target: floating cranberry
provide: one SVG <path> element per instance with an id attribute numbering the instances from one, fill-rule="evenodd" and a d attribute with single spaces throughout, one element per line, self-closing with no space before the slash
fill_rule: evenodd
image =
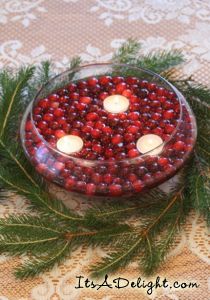
<path id="1" fill-rule="evenodd" d="M 47 113 L 43 115 L 43 120 L 47 122 L 49 122 L 53 120 L 54 119 L 54 115 L 50 113 Z"/>
<path id="2" fill-rule="evenodd" d="M 116 145 L 122 142 L 123 141 L 123 137 L 121 135 L 117 134 L 113 136 L 111 140 L 112 144 L 115 145 Z"/>
<path id="3" fill-rule="evenodd" d="M 120 196 L 122 193 L 122 188 L 120 184 L 111 184 L 109 187 L 109 189 L 111 196 Z"/>
<path id="4" fill-rule="evenodd" d="M 60 108 L 58 108 L 54 110 L 54 116 L 59 117 L 65 116 L 64 115 L 64 111 Z"/>
<path id="5" fill-rule="evenodd" d="M 103 150 L 102 146 L 99 144 L 95 144 L 96 145 L 93 145 L 92 149 L 95 153 L 96 152 L 100 154 Z"/>
<path id="6" fill-rule="evenodd" d="M 98 84 L 98 79 L 96 77 L 92 77 L 87 80 L 87 84 L 90 86 L 96 86 L 94 85 Z"/>
<path id="7" fill-rule="evenodd" d="M 125 89 L 122 93 L 123 96 L 129 98 L 131 97 L 132 93 L 133 92 L 129 89 Z"/>
<path id="8" fill-rule="evenodd" d="M 98 129 L 92 129 L 91 132 L 91 136 L 96 139 L 98 139 L 101 135 L 101 131 Z"/>
<path id="9" fill-rule="evenodd" d="M 139 151 L 136 149 L 130 149 L 128 152 L 128 156 L 131 158 L 133 158 L 139 156 Z"/>
<path id="10" fill-rule="evenodd" d="M 144 189 L 144 185 L 142 181 L 141 180 L 137 180 L 133 182 L 132 181 L 132 185 L 135 191 L 135 192 L 139 192 L 142 191 L 143 187 Z"/>
<path id="11" fill-rule="evenodd" d="M 98 80 L 99 84 L 104 85 L 106 85 L 111 82 L 112 79 L 111 76 L 101 76 Z"/>
<path id="12" fill-rule="evenodd" d="M 96 191 L 96 185 L 92 183 L 88 183 L 86 186 L 86 193 L 89 195 L 94 195 Z"/>
<path id="13" fill-rule="evenodd" d="M 37 127 L 42 130 L 47 128 L 48 125 L 46 121 L 40 121 L 37 123 Z"/>
<path id="14" fill-rule="evenodd" d="M 58 140 L 59 139 L 64 136 L 66 135 L 64 131 L 62 130 L 55 130 L 55 136 Z"/>
<path id="15" fill-rule="evenodd" d="M 39 100 L 38 104 L 40 106 L 38 107 L 44 108 L 44 109 L 49 107 L 49 102 L 48 98 L 43 99 Z"/>
<path id="16" fill-rule="evenodd" d="M 185 144 L 183 141 L 177 141 L 173 146 L 174 149 L 178 151 L 186 150 L 185 149 L 186 145 Z"/>
<path id="17" fill-rule="evenodd" d="M 168 110 L 163 113 L 163 118 L 166 119 L 172 119 L 174 116 L 174 111 L 172 110 Z"/>
<path id="18" fill-rule="evenodd" d="M 171 133 L 175 130 L 175 126 L 171 124 L 166 124 L 165 128 L 165 132 L 170 134 Z"/>
<path id="19" fill-rule="evenodd" d="M 91 112 L 87 114 L 86 117 L 87 121 L 95 121 L 99 119 L 97 118 L 99 118 L 97 113 L 93 112 Z"/>

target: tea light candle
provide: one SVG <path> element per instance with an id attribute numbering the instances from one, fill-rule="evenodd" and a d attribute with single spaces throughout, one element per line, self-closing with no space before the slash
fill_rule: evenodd
<path id="1" fill-rule="evenodd" d="M 153 155 L 157 155 L 162 152 L 163 148 L 163 144 L 162 146 L 160 146 L 163 142 L 162 138 L 160 136 L 153 134 L 148 134 L 139 138 L 136 144 L 136 146 L 139 152 L 143 154 L 148 153 L 146 152 L 152 151 L 148 154 Z M 158 147 L 159 146 L 161 147 Z M 156 148 L 157 147 L 159 148 Z M 157 149 L 154 149 L 155 148 Z"/>
<path id="2" fill-rule="evenodd" d="M 121 95 L 111 95 L 104 99 L 103 105 L 105 110 L 111 113 L 121 113 L 127 111 L 129 107 L 129 100 L 125 97 Z"/>
<path id="3" fill-rule="evenodd" d="M 71 154 L 77 152 L 79 152 L 83 147 L 83 141 L 79 136 L 71 135 L 67 135 L 62 137 L 57 141 L 57 149 L 62 152 L 67 154 Z"/>

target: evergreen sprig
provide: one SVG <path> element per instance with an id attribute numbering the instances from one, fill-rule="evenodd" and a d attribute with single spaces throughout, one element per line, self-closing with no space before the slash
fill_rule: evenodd
<path id="1" fill-rule="evenodd" d="M 155 272 L 164 261 L 180 228 L 193 208 L 207 220 L 207 224 L 210 225 L 209 164 L 210 160 L 209 145 L 209 135 L 210 131 L 209 116 L 210 90 L 189 78 L 182 78 L 177 76 L 175 67 L 179 66 L 184 60 L 182 53 L 178 51 L 160 52 L 154 52 L 147 55 L 142 55 L 140 44 L 134 40 L 128 40 L 114 55 L 112 61 L 116 63 L 126 63 L 152 70 L 163 75 L 171 82 L 184 94 L 195 113 L 198 125 L 198 139 L 193 159 L 190 165 L 186 167 L 185 172 L 180 181 L 170 194 L 165 194 L 157 188 L 128 202 L 109 201 L 106 205 L 96 205 L 81 215 L 66 207 L 61 200 L 52 195 L 43 179 L 34 170 L 30 163 L 26 160 L 18 138 L 17 130 L 22 112 L 35 95 L 38 89 L 53 76 L 52 63 L 44 62 L 38 67 L 31 67 L 23 68 L 16 73 L 4 69 L 0 74 L 0 158 L 1 162 L 0 173 L 0 202 L 8 197 L 7 190 L 26 198 L 29 202 L 28 213 L 20 215 L 13 215 L 0 219 L 0 252 L 10 255 L 24 255 L 28 257 L 24 263 L 15 270 L 15 275 L 19 278 L 25 278 L 35 276 L 52 268 L 55 264 L 59 264 L 81 245 L 96 246 L 110 246 L 110 254 L 104 258 L 91 268 L 92 275 L 97 277 L 124 267 L 134 259 L 138 260 L 140 267 L 145 274 L 149 275 Z M 81 62 L 80 58 L 76 57 L 70 63 L 70 67 L 78 67 Z M 131 217 L 136 219 L 137 223 L 131 226 L 127 225 Z"/>

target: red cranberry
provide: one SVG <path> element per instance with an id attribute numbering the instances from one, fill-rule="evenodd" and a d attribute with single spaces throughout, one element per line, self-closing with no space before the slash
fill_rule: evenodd
<path id="1" fill-rule="evenodd" d="M 132 181 L 132 185 L 135 191 L 138 192 L 142 191 L 142 190 L 144 187 L 144 185 L 142 181 L 141 180 L 137 180 L 133 182 Z"/>
<path id="2" fill-rule="evenodd" d="M 111 76 L 101 76 L 98 80 L 99 84 L 104 85 L 106 85 L 111 82 L 112 79 Z"/>
<path id="3" fill-rule="evenodd" d="M 182 141 L 177 141 L 173 146 L 174 149 L 178 151 L 180 151 L 185 150 L 185 146 L 186 146 L 184 142 Z"/>
<path id="4" fill-rule="evenodd" d="M 105 156 L 108 158 L 113 157 L 113 153 L 114 154 L 112 149 L 111 148 L 107 148 L 105 151 Z"/>
<path id="5" fill-rule="evenodd" d="M 136 134 L 139 130 L 140 129 L 136 126 L 132 125 L 130 127 L 129 125 L 126 131 L 129 133 Z"/>
<path id="6" fill-rule="evenodd" d="M 130 98 L 132 94 L 132 91 L 129 89 L 125 89 L 122 93 L 123 96 L 127 98 Z"/>
<path id="7" fill-rule="evenodd" d="M 92 102 L 92 98 L 90 97 L 80 97 L 79 101 L 82 103 L 86 104 L 90 104 Z"/>
<path id="8" fill-rule="evenodd" d="M 43 120 L 47 122 L 49 122 L 53 120 L 54 118 L 53 114 L 49 113 L 47 113 L 43 115 Z"/>
<path id="9" fill-rule="evenodd" d="M 123 139 L 121 135 L 117 134 L 113 136 L 111 140 L 112 144 L 116 145 L 122 142 Z"/>
<path id="10" fill-rule="evenodd" d="M 46 97 L 45 99 L 38 100 L 40 101 L 38 103 L 39 107 L 44 108 L 44 109 L 49 107 L 49 101 Z"/>
<path id="11" fill-rule="evenodd" d="M 97 113 L 93 112 L 91 112 L 86 115 L 86 119 L 89 121 L 95 121 L 99 119 L 97 118 L 99 118 Z"/>
<path id="12" fill-rule="evenodd" d="M 175 127 L 174 125 L 170 124 L 166 124 L 165 128 L 165 132 L 170 134 L 171 133 L 174 131 Z"/>
<path id="13" fill-rule="evenodd" d="M 87 80 L 87 84 L 90 86 L 96 86 L 94 85 L 98 84 L 98 79 L 96 77 L 92 77 Z"/>
<path id="14" fill-rule="evenodd" d="M 59 117 L 65 116 L 64 115 L 64 111 L 60 108 L 58 108 L 54 110 L 54 116 Z"/>
<path id="15" fill-rule="evenodd" d="M 33 129 L 33 125 L 31 121 L 29 119 L 26 123 L 25 127 L 26 131 L 31 131 Z"/>
<path id="16" fill-rule="evenodd" d="M 103 176 L 102 175 L 98 173 L 94 173 L 92 176 L 92 179 L 94 183 L 98 184 L 102 182 L 103 178 Z"/>
<path id="17" fill-rule="evenodd" d="M 37 125 L 39 129 L 42 129 L 40 130 L 45 129 L 46 129 L 48 125 L 46 121 L 39 121 Z"/>
<path id="18" fill-rule="evenodd" d="M 128 155 L 131 159 L 132 158 L 139 156 L 139 153 L 137 149 L 132 149 L 128 151 Z"/>
<path id="19" fill-rule="evenodd" d="M 64 131 L 62 130 L 56 130 L 55 132 L 55 136 L 58 140 L 59 139 L 64 136 L 66 135 Z"/>
<path id="20" fill-rule="evenodd" d="M 94 146 L 93 144 L 92 150 L 95 152 L 100 153 L 98 154 L 102 153 L 103 149 L 101 145 L 99 144 L 95 144 Z"/>
<path id="21" fill-rule="evenodd" d="M 160 157 L 158 160 L 158 164 L 161 166 L 164 166 L 168 164 L 169 162 L 168 158 L 164 157 Z"/>
<path id="22" fill-rule="evenodd" d="M 91 136 L 96 139 L 100 137 L 101 135 L 101 131 L 98 129 L 92 129 L 91 132 Z"/>
<path id="23" fill-rule="evenodd" d="M 105 183 L 110 184 L 112 183 L 113 179 L 112 175 L 108 173 L 104 175 L 103 180 Z"/>
<path id="24" fill-rule="evenodd" d="M 168 110 L 163 113 L 163 118 L 166 119 L 172 119 L 174 116 L 174 111 L 172 110 Z"/>
<path id="25" fill-rule="evenodd" d="M 96 191 L 96 185 L 92 183 L 88 183 L 86 186 L 86 193 L 89 195 L 94 195 Z"/>
<path id="26" fill-rule="evenodd" d="M 122 193 L 122 188 L 120 184 L 113 184 L 109 186 L 109 190 L 111 195 L 114 196 L 120 196 Z"/>

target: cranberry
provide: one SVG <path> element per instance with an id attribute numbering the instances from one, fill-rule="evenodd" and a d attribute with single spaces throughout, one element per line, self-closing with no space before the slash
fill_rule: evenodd
<path id="1" fill-rule="evenodd" d="M 100 153 L 98 154 L 102 153 L 103 149 L 101 145 L 99 144 L 95 144 L 94 146 L 93 144 L 92 150 L 95 152 Z"/>
<path id="2" fill-rule="evenodd" d="M 115 145 L 116 145 L 122 142 L 123 140 L 122 136 L 118 134 L 117 134 L 113 136 L 111 140 L 112 144 Z"/>
<path id="3" fill-rule="evenodd" d="M 56 130 L 55 132 L 55 136 L 58 140 L 59 139 L 64 136 L 66 135 L 64 131 L 62 130 Z"/>
<path id="4" fill-rule="evenodd" d="M 96 139 L 100 137 L 101 135 L 101 131 L 98 129 L 92 129 L 91 132 L 91 136 Z"/>
<path id="5" fill-rule="evenodd" d="M 141 180 L 137 180 L 133 182 L 132 185 L 135 191 L 138 192 L 142 191 L 142 190 L 144 187 L 144 185 L 142 181 Z"/>
<path id="6" fill-rule="evenodd" d="M 54 116 L 59 117 L 65 116 L 64 115 L 64 111 L 60 108 L 58 108 L 54 110 Z"/>
<path id="7" fill-rule="evenodd" d="M 128 155 L 131 159 L 132 158 L 139 156 L 139 153 L 137 149 L 132 149 L 128 151 Z"/>
<path id="8" fill-rule="evenodd" d="M 108 158 L 113 157 L 113 153 L 114 154 L 112 149 L 111 148 L 107 148 L 105 151 L 105 156 Z"/>
<path id="9" fill-rule="evenodd" d="M 91 112 L 87 114 L 86 117 L 87 121 L 95 121 L 99 119 L 97 118 L 99 118 L 97 113 L 93 112 Z"/>
<path id="10" fill-rule="evenodd" d="M 134 139 L 134 135 L 130 133 L 126 133 L 124 136 L 124 140 L 127 142 L 132 142 Z"/>
<path id="11" fill-rule="evenodd" d="M 26 131 L 31 131 L 33 129 L 33 125 L 31 121 L 28 120 L 26 123 L 25 127 Z"/>
<path id="12" fill-rule="evenodd" d="M 69 92 L 73 92 L 76 91 L 77 87 L 78 86 L 74 83 L 70 83 L 67 87 L 67 88 Z"/>
<path id="13" fill-rule="evenodd" d="M 56 161 L 53 166 L 56 170 L 61 171 L 65 168 L 65 164 L 61 162 L 57 161 Z"/>
<path id="14" fill-rule="evenodd" d="M 123 96 L 129 98 L 131 97 L 132 93 L 133 92 L 129 89 L 125 89 L 122 93 Z"/>
<path id="15" fill-rule="evenodd" d="M 178 151 L 180 151 L 185 150 L 185 146 L 186 146 L 184 142 L 182 141 L 177 141 L 173 146 L 174 149 Z"/>
<path id="16" fill-rule="evenodd" d="M 168 133 L 172 133 L 174 131 L 175 127 L 174 125 L 170 124 L 166 124 L 165 128 L 165 132 Z"/>
<path id="17" fill-rule="evenodd" d="M 129 119 L 133 121 L 138 120 L 140 115 L 139 112 L 132 112 L 128 114 L 128 119 Z"/>
<path id="18" fill-rule="evenodd" d="M 47 122 L 49 122 L 53 120 L 54 119 L 54 115 L 50 113 L 47 113 L 43 115 L 43 120 Z"/>
<path id="19" fill-rule="evenodd" d="M 78 103 L 76 106 L 76 108 L 80 111 L 82 111 L 86 109 L 87 108 L 87 104 L 83 103 Z"/>
<path id="20" fill-rule="evenodd" d="M 86 104 L 90 104 L 92 102 L 92 98 L 90 97 L 80 97 L 79 101 L 82 103 Z"/>
<path id="21" fill-rule="evenodd" d="M 113 182 L 113 178 L 111 174 L 108 173 L 104 175 L 103 180 L 105 183 L 110 184 Z"/>
<path id="22" fill-rule="evenodd" d="M 39 121 L 37 124 L 38 128 L 41 129 L 46 129 L 48 125 L 46 121 Z"/>
<path id="23" fill-rule="evenodd" d="M 92 77 L 87 80 L 87 84 L 90 86 L 96 86 L 94 85 L 98 84 L 98 79 L 96 77 Z"/>
<path id="24" fill-rule="evenodd" d="M 103 178 L 103 176 L 102 175 L 98 173 L 94 173 L 92 176 L 92 181 L 97 184 L 102 182 Z"/>
<path id="25" fill-rule="evenodd" d="M 112 79 L 111 76 L 101 76 L 98 80 L 99 84 L 104 85 L 106 85 L 111 82 Z"/>
<path id="26" fill-rule="evenodd" d="M 163 118 L 166 119 L 172 119 L 174 116 L 174 111 L 172 110 L 168 110 L 163 113 Z"/>
<path id="27" fill-rule="evenodd" d="M 94 195 L 96 191 L 96 185 L 92 183 L 88 183 L 86 186 L 86 193 L 89 195 Z"/>
<path id="28" fill-rule="evenodd" d="M 44 109 L 49 107 L 49 101 L 46 97 L 45 99 L 38 100 L 40 101 L 38 103 L 39 107 L 44 108 Z"/>
<path id="29" fill-rule="evenodd" d="M 122 193 L 122 188 L 120 184 L 113 184 L 109 186 L 109 190 L 111 195 L 114 196 L 120 196 Z"/>
<path id="30" fill-rule="evenodd" d="M 168 158 L 164 157 L 160 157 L 158 160 L 158 164 L 161 166 L 164 166 L 168 164 L 169 162 Z"/>
<path id="31" fill-rule="evenodd" d="M 129 133 L 136 134 L 139 130 L 139 128 L 137 126 L 133 125 L 130 126 L 129 125 L 126 131 Z"/>
<path id="32" fill-rule="evenodd" d="M 115 85 L 117 85 L 119 83 L 124 82 L 124 77 L 118 76 L 114 76 L 116 77 L 112 77 L 112 80 Z"/>
<path id="33" fill-rule="evenodd" d="M 149 91 L 155 91 L 157 87 L 155 83 L 149 82 L 151 83 L 148 83 L 147 87 Z"/>

